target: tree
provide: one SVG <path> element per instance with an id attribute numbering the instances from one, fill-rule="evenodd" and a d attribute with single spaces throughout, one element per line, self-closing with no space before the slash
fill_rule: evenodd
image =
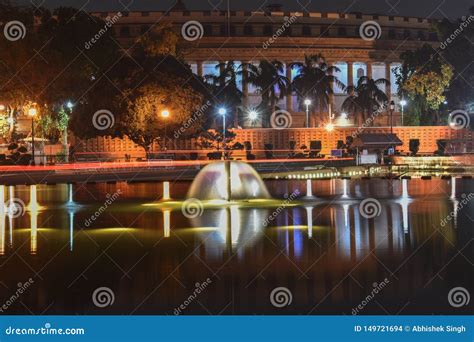
<path id="1" fill-rule="evenodd" d="M 356 86 L 349 86 L 345 89 L 348 96 L 344 101 L 342 105 L 342 110 L 346 111 L 352 115 L 355 119 L 357 126 L 359 126 L 364 122 L 371 118 L 370 123 L 374 121 L 373 112 L 379 112 L 384 108 L 385 108 L 388 101 L 388 98 L 384 91 L 379 88 L 381 86 L 385 87 L 385 85 L 389 84 L 389 81 L 383 78 L 375 80 L 365 76 L 359 78 Z"/>
<path id="2" fill-rule="evenodd" d="M 205 79 L 209 83 L 210 91 L 213 95 L 213 99 L 215 103 L 216 107 L 225 107 L 227 111 L 231 116 L 226 118 L 226 126 L 233 122 L 235 127 L 239 126 L 238 115 L 241 108 L 242 93 L 237 84 L 237 76 L 241 75 L 241 71 L 236 69 L 238 69 L 233 61 L 229 61 L 225 63 L 220 63 L 215 67 L 218 71 L 218 75 L 205 75 Z"/>
<path id="3" fill-rule="evenodd" d="M 173 130 L 177 129 L 181 123 L 185 122 L 194 111 L 198 110 L 201 105 L 204 97 L 188 86 L 183 86 L 184 80 L 169 76 L 161 75 L 160 80 L 152 80 L 137 88 L 129 88 L 122 99 L 117 99 L 121 104 L 122 109 L 119 116 L 120 120 L 118 126 L 121 133 L 127 136 L 135 143 L 143 148 L 148 156 L 151 146 L 156 139 L 163 141 L 172 135 Z M 169 111 L 169 117 L 163 118 L 161 114 L 165 110 Z"/>
<path id="4" fill-rule="evenodd" d="M 410 105 L 407 109 L 407 117 L 413 116 L 417 117 L 420 124 L 425 125 L 439 124 L 440 120 L 440 107 L 446 99 L 445 94 L 448 88 L 453 75 L 453 70 L 448 64 L 444 62 L 437 52 L 429 45 L 425 44 L 419 49 L 412 51 L 407 51 L 401 54 L 402 66 L 395 70 L 397 84 L 399 88 L 399 95 L 408 97 L 410 100 Z"/>
<path id="5" fill-rule="evenodd" d="M 436 27 L 442 44 L 439 51 L 447 62 L 452 66 L 456 75 L 452 80 L 446 93 L 447 100 L 451 108 L 464 108 L 470 112 L 474 112 L 474 79 L 474 70 L 472 63 L 474 56 L 474 27 L 473 23 L 474 19 L 474 7 L 470 7 L 470 16 L 464 17 L 452 22 L 445 18 L 443 21 L 437 23 Z"/>
<path id="6" fill-rule="evenodd" d="M 284 75 L 284 66 L 282 62 L 275 60 L 271 61 L 261 60 L 258 66 L 251 64 L 244 64 L 246 69 L 246 75 L 243 75 L 249 83 L 256 87 L 262 98 L 259 108 L 262 113 L 262 122 L 264 127 L 270 127 L 270 117 L 273 112 L 275 112 L 277 102 L 285 96 L 290 91 L 290 81 Z"/>
<path id="7" fill-rule="evenodd" d="M 328 107 L 329 102 L 329 98 L 333 93 L 333 83 L 342 89 L 345 89 L 345 85 L 335 76 L 333 74 L 340 71 L 337 67 L 328 65 L 320 54 L 311 56 L 305 55 L 304 63 L 300 62 L 292 63 L 290 67 L 298 69 L 298 74 L 294 79 L 292 85 L 301 107 L 305 99 L 311 99 L 313 106 L 312 108 L 318 108 L 319 114 L 321 120 L 323 111 Z M 316 121 L 320 121 L 313 117 L 311 126 L 315 126 Z M 313 110 L 311 110 L 311 116 L 313 116 Z"/>

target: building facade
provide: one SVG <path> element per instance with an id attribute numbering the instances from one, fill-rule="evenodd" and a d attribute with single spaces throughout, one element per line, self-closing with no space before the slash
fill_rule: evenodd
<path id="1" fill-rule="evenodd" d="M 416 49 L 426 42 L 435 46 L 438 44 L 432 20 L 409 17 L 369 15 L 357 13 L 339 13 L 285 12 L 278 6 L 273 6 L 261 11 L 250 12 L 244 11 L 188 11 L 179 0 L 176 6 L 168 11 L 120 12 L 120 19 L 112 25 L 118 40 L 125 49 L 132 48 L 137 39 L 151 29 L 155 25 L 162 22 L 172 23 L 183 36 L 186 59 L 195 74 L 201 76 L 218 74 L 217 63 L 233 60 L 237 67 L 242 63 L 257 63 L 262 59 L 282 61 L 285 66 L 285 75 L 290 81 L 294 79 L 298 71 L 291 67 L 291 63 L 303 61 L 305 55 L 321 54 L 329 65 L 336 66 L 341 70 L 334 75 L 345 85 L 355 85 L 360 76 L 367 76 L 375 79 L 384 78 L 390 81 L 390 85 L 383 86 L 388 98 L 396 103 L 394 122 L 400 123 L 402 109 L 397 94 L 397 88 L 394 70 L 400 66 L 400 55 L 403 51 Z M 305 120 L 304 108 L 293 93 L 285 97 L 278 104 L 278 108 L 291 112 L 293 117 L 292 127 L 303 127 Z M 244 95 L 243 105 L 248 111 L 260 104 L 260 96 L 252 86 L 240 78 L 238 84 Z M 332 111 L 336 120 L 346 120 L 340 107 L 347 95 L 339 87 L 333 86 L 334 94 L 330 99 Z M 116 12 L 97 12 L 92 15 L 105 19 L 115 16 Z M 378 126 L 387 125 L 387 119 L 382 115 L 377 118 L 374 124 Z M 243 127 L 255 126 L 254 123 L 243 121 Z"/>

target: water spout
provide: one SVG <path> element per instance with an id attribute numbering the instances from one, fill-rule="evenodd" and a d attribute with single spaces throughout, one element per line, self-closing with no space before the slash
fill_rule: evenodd
<path id="1" fill-rule="evenodd" d="M 220 200 L 227 201 L 259 199 L 269 199 L 271 198 L 267 189 L 261 178 L 258 174 L 249 164 L 239 161 L 218 161 L 204 167 L 195 178 L 188 192 L 187 197 L 202 200 Z"/>

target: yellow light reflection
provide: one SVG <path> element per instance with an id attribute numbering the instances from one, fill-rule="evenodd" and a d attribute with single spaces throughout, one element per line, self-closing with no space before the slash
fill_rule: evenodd
<path id="1" fill-rule="evenodd" d="M 169 200 L 170 198 L 170 185 L 168 181 L 164 181 L 166 182 L 163 182 L 163 200 Z"/>
<path id="2" fill-rule="evenodd" d="M 5 226 L 6 222 L 5 207 L 5 186 L 1 184 L 0 189 L 0 255 L 4 255 L 5 251 Z"/>
<path id="3" fill-rule="evenodd" d="M 163 213 L 163 219 L 164 233 L 164 237 L 166 238 L 170 237 L 170 215 L 171 211 L 169 210 L 164 210 Z"/>
<path id="4" fill-rule="evenodd" d="M 37 228 L 38 230 L 37 223 L 38 214 L 40 207 L 37 201 L 37 189 L 36 185 L 30 185 L 30 202 L 28 207 L 30 212 L 30 224 L 31 230 L 30 249 L 30 253 L 33 255 L 37 253 Z"/>

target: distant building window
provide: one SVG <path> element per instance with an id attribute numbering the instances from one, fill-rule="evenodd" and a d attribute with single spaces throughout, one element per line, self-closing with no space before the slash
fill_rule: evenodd
<path id="1" fill-rule="evenodd" d="M 220 16 L 226 16 L 227 14 L 227 12 L 225 11 L 220 11 Z"/>
<path id="2" fill-rule="evenodd" d="M 269 36 L 273 35 L 273 29 L 271 25 L 265 25 L 263 29 L 263 31 L 264 35 Z"/>
<path id="3" fill-rule="evenodd" d="M 389 16 L 388 19 L 389 17 L 389 21 L 394 21 L 394 16 Z"/>
<path id="4" fill-rule="evenodd" d="M 326 13 L 321 13 L 321 17 L 324 18 L 328 18 L 328 14 Z"/>
<path id="5" fill-rule="evenodd" d="M 325 26 L 322 26 L 320 30 L 320 35 L 324 37 L 329 37 L 329 28 Z"/>
<path id="6" fill-rule="evenodd" d="M 143 25 L 142 27 L 141 25 L 141 34 L 144 34 L 148 32 L 150 28 L 151 27 L 147 25 Z"/>
<path id="7" fill-rule="evenodd" d="M 249 17 L 253 14 L 249 11 L 245 11 L 244 14 L 244 16 Z"/>
<path id="8" fill-rule="evenodd" d="M 347 36 L 347 31 L 345 27 L 339 27 L 338 30 L 338 36 L 344 37 Z"/>
<path id="9" fill-rule="evenodd" d="M 236 16 L 236 11 L 230 11 L 230 16 Z"/>
<path id="10" fill-rule="evenodd" d="M 150 15 L 151 14 L 147 11 L 143 11 L 142 13 L 141 11 L 141 15 L 142 17 L 146 17 Z"/>
<path id="11" fill-rule="evenodd" d="M 410 39 L 411 37 L 411 31 L 409 30 L 404 30 L 403 37 L 404 35 L 404 39 Z"/>
<path id="12" fill-rule="evenodd" d="M 429 40 L 432 41 L 438 41 L 438 36 L 436 32 L 430 32 L 429 35 Z"/>
<path id="13" fill-rule="evenodd" d="M 211 11 L 203 11 L 203 16 L 211 16 Z"/>
<path id="14" fill-rule="evenodd" d="M 130 35 L 130 28 L 127 26 L 122 26 L 120 29 L 120 36 L 125 37 L 129 37 Z"/>
<path id="15" fill-rule="evenodd" d="M 306 26 L 306 25 L 302 27 L 302 35 L 305 36 L 311 36 L 311 28 L 310 26 Z"/>
<path id="16" fill-rule="evenodd" d="M 418 30 L 417 35 L 418 40 L 425 40 L 425 33 L 424 35 L 423 31 L 419 31 Z"/>
<path id="17" fill-rule="evenodd" d="M 408 22 L 409 20 L 409 18 L 407 17 L 405 17 L 403 18 L 405 22 Z"/>
<path id="18" fill-rule="evenodd" d="M 345 14 L 343 13 L 339 13 L 339 18 L 345 18 Z"/>
<path id="19" fill-rule="evenodd" d="M 204 25 L 204 35 L 207 36 L 211 36 L 212 34 L 212 25 Z"/>
<path id="20" fill-rule="evenodd" d="M 102 12 L 100 15 L 101 17 L 106 18 L 108 16 L 108 12 Z"/>
<path id="21" fill-rule="evenodd" d="M 122 15 L 125 17 L 128 17 L 129 16 L 129 12 L 128 11 L 124 11 L 123 13 L 122 11 Z"/>
<path id="22" fill-rule="evenodd" d="M 362 19 L 362 14 L 361 13 L 357 13 L 356 16 L 357 19 Z"/>
<path id="23" fill-rule="evenodd" d="M 190 16 L 191 12 L 189 11 L 183 11 L 183 16 Z"/>
<path id="24" fill-rule="evenodd" d="M 379 16 L 377 15 L 373 15 L 373 19 L 375 20 L 379 19 Z"/>
<path id="25" fill-rule="evenodd" d="M 220 25 L 220 34 L 223 36 L 227 35 L 227 25 L 223 24 L 224 25 Z"/>
<path id="26" fill-rule="evenodd" d="M 389 29 L 388 34 L 389 39 L 396 39 L 396 31 L 393 29 Z"/>
<path id="27" fill-rule="evenodd" d="M 418 22 L 421 23 L 423 22 L 423 19 L 422 18 L 418 18 Z"/>
<path id="28" fill-rule="evenodd" d="M 253 35 L 253 26 L 248 24 L 244 26 L 244 35 L 249 36 Z"/>

